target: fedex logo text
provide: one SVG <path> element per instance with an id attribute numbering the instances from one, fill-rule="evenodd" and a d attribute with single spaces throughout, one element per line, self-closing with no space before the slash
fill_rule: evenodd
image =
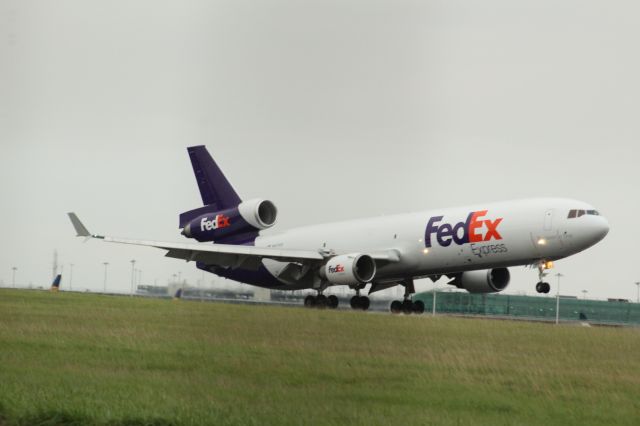
<path id="1" fill-rule="evenodd" d="M 331 273 L 340 273 L 345 271 L 345 269 L 343 265 L 338 264 L 335 267 L 331 266 L 328 267 L 328 272 Z"/>
<path id="2" fill-rule="evenodd" d="M 230 217 L 220 214 L 219 214 L 210 220 L 206 217 L 201 218 L 201 231 L 209 231 L 221 228 L 225 228 L 230 226 Z"/>
<path id="3" fill-rule="evenodd" d="M 497 229 L 503 218 L 498 218 L 494 220 L 481 220 L 487 214 L 487 210 L 469 213 L 466 222 L 460 222 L 453 226 L 449 223 L 439 224 L 442 220 L 444 216 L 435 216 L 430 218 L 427 225 L 425 233 L 425 245 L 427 248 L 432 247 L 432 235 L 436 233 L 436 238 L 439 245 L 443 247 L 448 247 L 453 242 L 458 245 L 469 243 L 488 241 L 493 239 L 497 240 L 501 240 L 502 238 Z"/>

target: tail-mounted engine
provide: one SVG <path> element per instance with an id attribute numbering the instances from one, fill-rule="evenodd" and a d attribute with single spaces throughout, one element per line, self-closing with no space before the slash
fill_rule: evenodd
<path id="1" fill-rule="evenodd" d="M 207 206 L 181 214 L 180 219 L 181 233 L 188 238 L 193 238 L 200 242 L 214 242 L 236 243 L 254 238 L 258 235 L 258 231 L 272 227 L 276 223 L 277 215 L 277 209 L 271 201 L 256 199 L 240 203 L 237 207 L 219 211 L 213 211 Z"/>
<path id="2" fill-rule="evenodd" d="M 375 262 L 371 256 L 364 254 L 353 253 L 355 254 L 340 255 L 331 258 L 320 271 L 320 276 L 335 285 L 357 285 L 369 283 L 374 279 L 376 271 L 376 266 Z"/>
<path id="3" fill-rule="evenodd" d="M 491 293 L 503 291 L 508 285 L 510 281 L 510 274 L 508 268 L 497 268 L 493 269 L 463 272 L 455 277 L 449 284 L 455 285 L 456 287 L 464 289 L 471 293 Z"/>

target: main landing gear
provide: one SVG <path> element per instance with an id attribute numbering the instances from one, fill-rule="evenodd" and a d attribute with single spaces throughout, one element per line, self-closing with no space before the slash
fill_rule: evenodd
<path id="1" fill-rule="evenodd" d="M 537 292 L 542 294 L 546 294 L 550 292 L 550 288 L 551 288 L 549 283 L 543 281 L 544 277 L 547 275 L 544 271 L 553 267 L 553 262 L 545 262 L 543 261 L 538 264 L 539 280 L 535 287 Z"/>
<path id="2" fill-rule="evenodd" d="M 338 307 L 339 303 L 337 296 L 333 295 L 326 296 L 319 292 L 317 296 L 309 295 L 305 297 L 304 302 L 304 306 L 310 308 L 316 308 L 323 309 L 327 308 L 331 309 L 335 309 Z"/>
<path id="3" fill-rule="evenodd" d="M 366 296 L 361 296 L 360 293 L 360 289 L 356 289 L 356 295 L 351 298 L 350 303 L 351 308 L 355 310 L 361 310 L 365 311 L 369 309 L 370 303 L 370 299 Z"/>
<path id="4" fill-rule="evenodd" d="M 405 288 L 405 292 L 404 296 L 403 301 L 395 300 L 391 303 L 390 308 L 391 313 L 396 314 L 402 313 L 407 314 L 420 314 L 424 313 L 425 307 L 424 303 L 421 301 L 412 301 L 411 296 L 415 291 L 414 283 L 412 279 L 408 279 L 401 282 L 401 283 Z"/>

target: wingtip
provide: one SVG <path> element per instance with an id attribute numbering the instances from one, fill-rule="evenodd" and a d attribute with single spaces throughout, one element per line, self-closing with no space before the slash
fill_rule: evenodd
<path id="1" fill-rule="evenodd" d="M 73 212 L 69 212 L 68 215 L 77 235 L 75 236 L 80 237 L 91 237 L 92 235 L 80 220 L 77 215 Z"/>

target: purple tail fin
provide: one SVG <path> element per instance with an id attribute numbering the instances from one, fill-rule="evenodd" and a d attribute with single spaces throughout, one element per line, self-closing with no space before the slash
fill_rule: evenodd
<path id="1" fill-rule="evenodd" d="M 182 288 L 178 288 L 174 296 L 174 299 L 180 299 L 182 298 L 183 290 Z"/>
<path id="2" fill-rule="evenodd" d="M 196 178 L 204 206 L 212 206 L 216 210 L 223 210 L 237 207 L 242 201 L 213 159 L 207 150 L 205 146 L 188 147 L 188 151 Z"/>
<path id="3" fill-rule="evenodd" d="M 181 214 L 179 220 L 179 227 L 182 228 L 189 222 L 195 218 L 205 213 L 213 211 L 221 211 L 236 208 L 242 201 L 209 153 L 204 145 L 187 148 L 193 168 L 196 179 L 204 206 Z"/>
<path id="4" fill-rule="evenodd" d="M 224 244 L 253 244 L 259 234 L 259 230 L 269 227 L 274 224 L 277 212 L 276 208 L 270 201 L 262 200 L 252 200 L 244 204 L 229 182 L 204 146 L 188 147 L 189 154 L 204 206 L 179 214 L 179 226 L 182 230 L 181 234 L 188 238 L 193 238 L 200 242 L 214 242 Z M 263 211 L 267 212 L 265 222 L 256 222 L 253 217 Z"/>

